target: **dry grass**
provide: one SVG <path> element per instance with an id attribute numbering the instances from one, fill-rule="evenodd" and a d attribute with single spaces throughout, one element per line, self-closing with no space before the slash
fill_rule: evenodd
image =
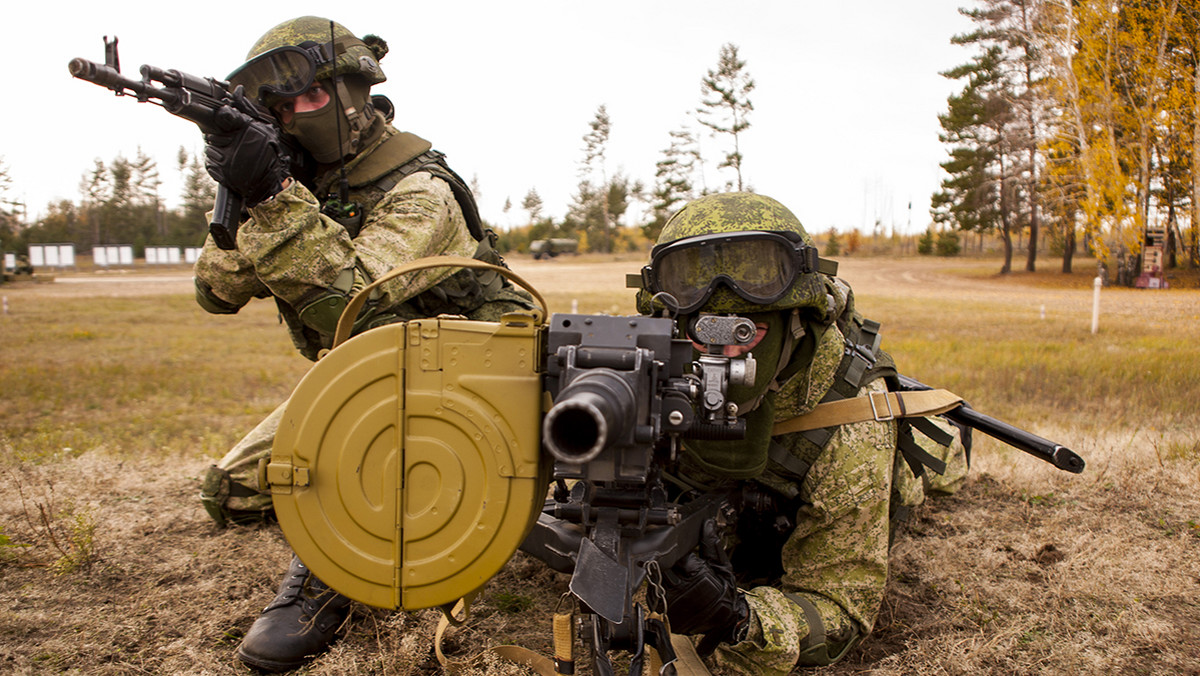
<path id="1" fill-rule="evenodd" d="M 908 373 L 963 394 L 979 408 L 1067 444 L 1090 463 L 1082 476 L 1068 475 L 986 439 L 978 443 L 973 475 L 962 492 L 924 506 L 896 542 L 892 580 L 875 635 L 828 674 L 1200 673 L 1200 423 L 1194 402 L 1200 399 L 1200 292 L 1104 290 L 1101 332 L 1090 334 L 1091 288 L 1039 276 L 995 278 L 996 262 L 845 260 L 841 272 L 855 287 L 861 310 L 884 323 L 885 344 Z M 0 672 L 245 674 L 232 650 L 273 593 L 288 560 L 287 545 L 275 527 L 214 529 L 194 498 L 203 469 L 287 393 L 308 365 L 294 353 L 269 304 L 258 303 L 234 318 L 207 316 L 192 303 L 186 272 L 147 281 L 4 286 L 11 313 L 0 317 L 0 591 Z M 486 647 L 510 642 L 549 653 L 549 614 L 565 586 L 565 578 L 520 555 L 487 588 L 468 625 L 451 633 L 446 647 L 462 673 L 523 673 L 493 660 Z M 436 612 L 392 613 L 359 607 L 343 640 L 306 670 L 316 674 L 441 674 L 431 651 Z M 512 264 L 544 292 L 553 311 L 628 312 L 633 293 L 620 289 L 637 262 L 580 258 L 537 263 L 516 259 Z"/>

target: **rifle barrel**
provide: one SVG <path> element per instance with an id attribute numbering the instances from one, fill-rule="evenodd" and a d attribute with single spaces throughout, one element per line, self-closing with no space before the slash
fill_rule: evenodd
<path id="1" fill-rule="evenodd" d="M 1078 454 L 1066 447 L 1027 431 L 977 411 L 964 402 L 962 405 L 943 414 L 946 418 L 984 433 L 1015 448 L 1049 463 L 1062 470 L 1078 474 L 1085 469 L 1085 461 Z M 899 379 L 901 391 L 918 391 L 933 389 L 911 377 L 900 375 Z"/>
<path id="2" fill-rule="evenodd" d="M 140 101 L 156 100 L 162 103 L 171 112 L 177 112 L 171 108 L 178 108 L 181 96 L 176 92 L 168 89 L 156 87 L 146 81 L 127 78 L 112 67 L 76 57 L 69 62 L 69 71 L 75 77 L 108 88 L 119 95 L 132 94 Z"/>
<path id="3" fill-rule="evenodd" d="M 964 405 L 945 413 L 946 417 L 980 431 L 1011 446 L 1052 464 L 1059 469 L 1078 474 L 1085 469 L 1085 461 L 1071 449 L 977 411 Z"/>

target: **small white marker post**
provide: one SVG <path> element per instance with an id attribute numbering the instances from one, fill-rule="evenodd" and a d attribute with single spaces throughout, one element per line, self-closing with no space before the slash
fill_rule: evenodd
<path id="1" fill-rule="evenodd" d="M 1097 275 L 1094 279 L 1093 285 L 1094 289 L 1093 300 L 1093 309 L 1092 314 L 1091 333 L 1096 334 L 1098 329 L 1100 306 L 1100 294 L 1103 281 L 1101 277 Z"/>

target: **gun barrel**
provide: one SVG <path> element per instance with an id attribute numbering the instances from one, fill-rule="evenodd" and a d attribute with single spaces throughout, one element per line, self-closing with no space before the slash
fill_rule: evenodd
<path id="1" fill-rule="evenodd" d="M 977 411 L 965 404 L 943 414 L 948 418 L 958 423 L 980 431 L 1011 446 L 1049 463 L 1062 470 L 1078 474 L 1084 470 L 1086 462 L 1071 449 Z M 911 377 L 899 375 L 901 389 L 909 392 L 933 389 Z"/>
<path id="2" fill-rule="evenodd" d="M 1074 473 L 1081 473 L 1085 467 L 1085 461 L 1069 448 L 981 413 L 964 405 L 945 413 L 946 417 L 980 431 L 1007 444 L 1045 461 L 1062 470 Z"/>
<path id="3" fill-rule="evenodd" d="M 128 85 L 138 85 L 137 81 L 130 80 L 111 67 L 82 58 L 74 58 L 68 63 L 69 71 L 73 77 L 94 83 L 116 91 L 120 91 L 132 88 Z"/>
<path id="4" fill-rule="evenodd" d="M 546 415 L 543 421 L 543 442 L 554 457 L 565 462 L 580 463 L 592 460 L 616 440 L 624 437 L 633 423 L 636 395 L 626 380 L 610 368 L 594 368 L 574 379 L 561 393 L 559 400 Z"/>
<path id="5" fill-rule="evenodd" d="M 127 78 L 110 66 L 93 62 L 82 58 L 75 58 L 69 62 L 68 67 L 72 76 L 107 88 L 119 94 L 130 94 L 136 96 L 139 101 L 154 99 L 160 102 L 172 112 L 178 114 L 174 109 L 180 105 L 180 95 L 169 90 L 153 86 L 149 82 Z"/>

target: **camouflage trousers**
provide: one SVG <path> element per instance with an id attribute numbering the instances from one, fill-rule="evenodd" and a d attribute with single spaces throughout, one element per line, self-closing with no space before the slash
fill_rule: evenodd
<path id="1" fill-rule="evenodd" d="M 273 519 L 273 506 L 270 494 L 260 489 L 258 476 L 260 462 L 265 462 L 269 459 L 275 436 L 287 402 L 286 400 L 236 444 L 220 461 L 209 468 L 202 483 L 200 498 L 205 509 L 218 525 L 225 526 L 231 523 L 246 523 Z"/>

